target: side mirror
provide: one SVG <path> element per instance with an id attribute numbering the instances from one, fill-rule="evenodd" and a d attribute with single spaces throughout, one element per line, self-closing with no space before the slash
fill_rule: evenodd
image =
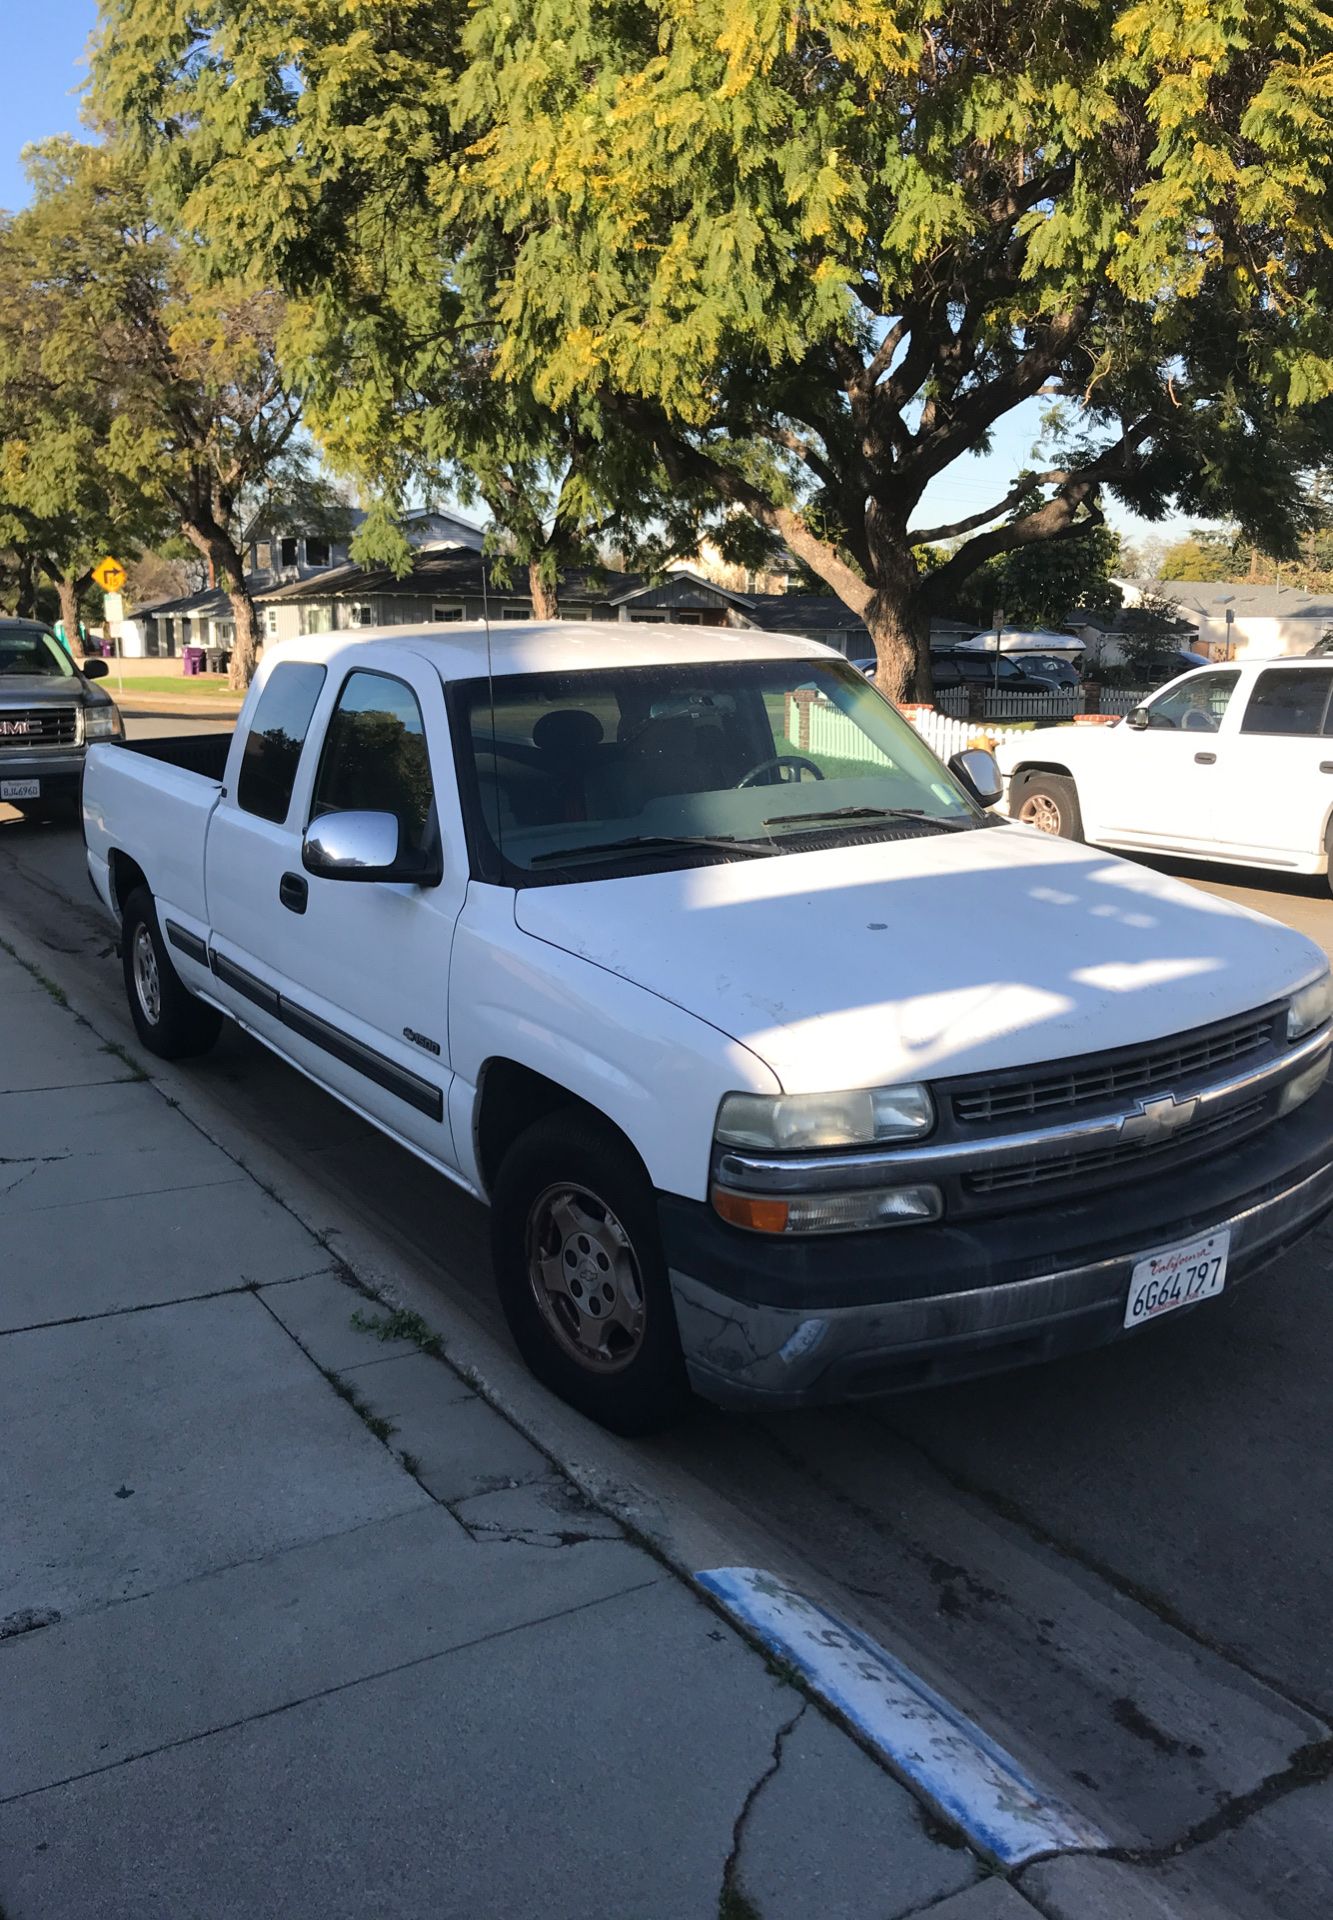
<path id="1" fill-rule="evenodd" d="M 1150 724 L 1150 717 L 1147 707 L 1139 707 L 1132 710 L 1127 716 L 1126 723 L 1132 730 L 1139 731 L 1147 730 Z"/>
<path id="2" fill-rule="evenodd" d="M 326 814 L 310 824 L 302 844 L 302 863 L 307 872 L 319 877 L 354 882 L 404 882 L 424 886 L 437 885 L 443 876 L 440 858 L 401 848 L 400 824 L 395 815 L 387 812 L 350 810 Z"/>
<path id="3" fill-rule="evenodd" d="M 1003 779 L 996 759 L 990 751 L 978 748 L 969 748 L 955 754 L 948 762 L 949 769 L 969 794 L 983 807 L 991 807 L 1001 798 L 1003 791 Z"/>
<path id="4" fill-rule="evenodd" d="M 90 680 L 106 677 L 110 671 L 105 659 L 98 657 L 87 659 L 81 663 L 80 671 L 85 678 Z"/>

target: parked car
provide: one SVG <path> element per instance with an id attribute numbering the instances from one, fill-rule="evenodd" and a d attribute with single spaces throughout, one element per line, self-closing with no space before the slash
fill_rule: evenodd
<path id="1" fill-rule="evenodd" d="M 1026 671 L 1005 654 L 984 654 L 944 650 L 931 652 L 932 681 L 937 692 L 961 686 L 994 687 L 999 694 L 1008 695 L 1023 693 L 1048 694 L 1053 690 L 1048 680 Z"/>
<path id="2" fill-rule="evenodd" d="M 1054 655 L 1031 653 L 1025 653 L 1018 657 L 1023 672 L 1044 682 L 1051 688 L 1074 691 L 1082 686 L 1082 677 L 1077 667 L 1067 659 Z"/>
<path id="3" fill-rule="evenodd" d="M 777 1407 L 918 1387 L 1114 1340 L 1233 1285 L 1333 1207 L 1332 985 L 1324 953 L 1300 934 L 988 811 L 1000 778 L 987 753 L 943 763 L 850 664 L 815 643 L 758 633 L 739 659 L 726 631 L 558 622 L 486 634 L 478 627 L 311 636 L 267 649 L 234 735 L 92 750 L 83 793 L 90 875 L 120 927 L 126 996 L 143 1045 L 168 1059 L 203 1052 L 228 1016 L 490 1208 L 496 1284 L 517 1345 L 541 1379 L 588 1415 L 624 1432 L 665 1424 L 694 1390 L 725 1404 Z"/>
<path id="4" fill-rule="evenodd" d="M 78 669 L 52 632 L 38 621 L 0 617 L 0 801 L 31 815 L 76 810 L 86 749 L 93 741 L 120 739 L 124 724 L 113 699 L 91 682 L 108 674 L 104 660 L 89 659 Z"/>
<path id="5" fill-rule="evenodd" d="M 1145 849 L 1308 874 L 1330 874 L 1333 811 L 1333 662 L 1298 659 L 1207 667 L 1178 678 L 1113 727 L 1043 729 L 1038 740 L 1009 745 L 1001 755 L 1011 814 L 1048 833 L 1126 849 Z"/>

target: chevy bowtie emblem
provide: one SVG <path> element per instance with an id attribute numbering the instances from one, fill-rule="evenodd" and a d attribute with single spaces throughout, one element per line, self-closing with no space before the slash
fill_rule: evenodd
<path id="1" fill-rule="evenodd" d="M 1186 1125 L 1193 1119 L 1199 1103 L 1194 1096 L 1178 1102 L 1170 1093 L 1157 1098 L 1140 1101 L 1135 1112 L 1122 1119 L 1119 1130 L 1121 1139 L 1126 1142 L 1137 1142 L 1163 1138 Z"/>

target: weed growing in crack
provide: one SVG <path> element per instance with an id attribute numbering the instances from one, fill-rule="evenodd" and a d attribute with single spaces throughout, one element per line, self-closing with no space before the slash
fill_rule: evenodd
<path id="1" fill-rule="evenodd" d="M 63 1007 L 68 1007 L 68 1000 L 64 990 L 38 967 L 22 958 L 15 948 L 6 941 L 0 939 L 0 948 L 29 973 L 57 1004 Z"/>
<path id="2" fill-rule="evenodd" d="M 407 1309 L 396 1308 L 381 1316 L 368 1315 L 358 1309 L 351 1315 L 351 1325 L 356 1330 L 372 1334 L 383 1343 L 406 1340 L 415 1345 L 419 1351 L 435 1357 L 441 1357 L 442 1347 L 439 1335 L 434 1332 L 419 1314 Z"/>
<path id="3" fill-rule="evenodd" d="M 735 1888 L 730 1886 L 723 1889 L 718 1903 L 718 1920 L 762 1920 L 759 1910 L 747 1896 Z"/>
<path id="4" fill-rule="evenodd" d="M 128 1069 L 133 1080 L 143 1082 L 149 1080 L 149 1075 L 122 1045 L 113 1041 L 103 1042 L 100 1050 L 104 1053 L 118 1058 Z"/>
<path id="5" fill-rule="evenodd" d="M 765 1656 L 765 1666 L 768 1673 L 783 1684 L 790 1687 L 800 1687 L 803 1683 L 803 1677 L 799 1668 L 791 1661 L 781 1656 L 768 1653 Z"/>
<path id="6" fill-rule="evenodd" d="M 385 1444 L 396 1430 L 392 1422 L 375 1414 L 363 1397 L 343 1376 L 332 1370 L 321 1369 L 337 1395 L 348 1404 L 377 1439 Z"/>
<path id="7" fill-rule="evenodd" d="M 414 1477 L 419 1477 L 421 1464 L 418 1456 L 406 1451 L 401 1451 L 398 1457 L 405 1470 Z"/>

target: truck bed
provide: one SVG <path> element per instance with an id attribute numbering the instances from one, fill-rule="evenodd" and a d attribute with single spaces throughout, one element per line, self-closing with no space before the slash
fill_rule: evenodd
<path id="1" fill-rule="evenodd" d="M 183 917 L 207 925 L 203 856 L 209 821 L 220 799 L 231 735 L 218 734 L 162 738 L 125 745 L 98 744 L 89 749 L 83 779 L 83 824 L 92 878 L 100 893 L 111 903 L 110 871 L 115 855 L 126 855 L 145 875 L 157 901 Z"/>

